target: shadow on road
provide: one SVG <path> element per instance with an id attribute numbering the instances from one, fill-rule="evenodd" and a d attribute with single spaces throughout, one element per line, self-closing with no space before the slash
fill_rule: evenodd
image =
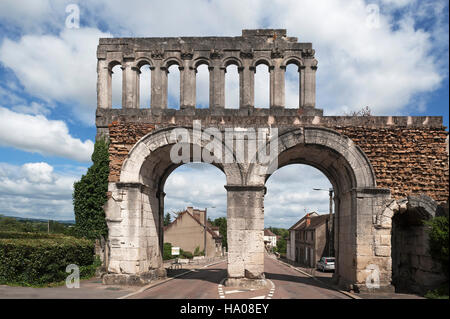
<path id="1" fill-rule="evenodd" d="M 334 291 L 335 290 L 328 287 L 323 283 L 319 282 L 316 280 L 312 278 L 308 277 L 302 277 L 295 275 L 291 275 L 275 273 L 271 273 L 265 272 L 266 278 L 267 279 L 282 281 L 294 282 L 297 283 L 308 286 L 313 286 Z M 331 277 L 330 279 L 330 284 L 331 282 Z"/>
<path id="2" fill-rule="evenodd" d="M 191 280 L 195 279 L 214 283 L 218 284 L 226 275 L 227 270 L 222 268 L 210 268 L 206 269 L 199 269 L 195 270 L 184 276 L 179 277 L 176 279 L 187 279 Z M 167 277 L 169 278 L 174 277 L 190 270 L 191 269 L 167 269 Z"/>

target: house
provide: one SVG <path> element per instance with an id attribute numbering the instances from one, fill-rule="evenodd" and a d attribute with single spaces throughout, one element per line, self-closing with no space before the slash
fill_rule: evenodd
<path id="1" fill-rule="evenodd" d="M 270 248 L 276 247 L 277 243 L 277 235 L 276 235 L 269 229 L 264 229 L 264 243 L 266 247 L 272 249 Z"/>
<path id="2" fill-rule="evenodd" d="M 205 229 L 204 224 L 206 210 L 195 209 L 188 206 L 186 210 L 178 214 L 177 218 L 164 228 L 164 242 L 169 243 L 186 251 L 194 253 L 197 246 L 201 252 L 204 250 Z M 219 228 L 213 226 L 207 221 L 206 234 L 206 257 L 210 258 L 223 255 L 222 248 L 222 238 L 219 232 Z"/>
<path id="3" fill-rule="evenodd" d="M 292 261 L 296 262 L 307 267 L 315 267 L 318 260 L 322 257 L 330 256 L 330 214 L 320 215 L 316 212 L 312 212 L 307 214 L 296 223 L 289 229 L 289 238 L 287 244 L 287 258 Z"/>

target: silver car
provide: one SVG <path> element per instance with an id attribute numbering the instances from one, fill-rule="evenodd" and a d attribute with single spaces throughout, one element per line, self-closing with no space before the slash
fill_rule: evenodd
<path id="1" fill-rule="evenodd" d="M 318 261 L 317 265 L 317 269 L 323 271 L 321 272 L 328 271 L 334 271 L 335 269 L 335 258 L 333 257 L 323 257 Z"/>

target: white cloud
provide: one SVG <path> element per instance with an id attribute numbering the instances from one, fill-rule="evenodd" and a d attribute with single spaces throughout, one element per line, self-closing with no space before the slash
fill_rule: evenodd
<path id="1" fill-rule="evenodd" d="M 327 190 L 332 187 L 328 179 L 318 170 L 309 166 L 296 164 L 284 167 L 277 170 L 266 183 L 267 191 L 264 202 L 265 227 L 269 226 L 289 228 L 307 212 L 315 211 L 322 214 L 329 212 L 329 195 L 327 191 L 314 191 L 313 188 L 319 188 Z M 226 191 L 224 187 L 226 180 L 224 175 L 219 169 L 207 164 L 188 164 L 176 169 L 168 178 L 164 189 L 165 195 L 165 211 L 169 212 L 181 210 L 188 206 L 199 208 L 216 206 L 208 210 L 208 214 L 212 219 L 226 216 L 227 206 Z"/>
<path id="2" fill-rule="evenodd" d="M 51 102 L 58 102 L 71 107 L 74 114 L 85 123 L 93 124 L 95 119 L 96 99 L 96 83 L 97 79 L 96 72 L 96 49 L 99 37 L 109 37 L 110 35 L 93 28 L 81 28 L 79 29 L 64 29 L 58 36 L 52 35 L 26 35 L 17 40 L 4 39 L 0 47 L 0 62 L 12 69 L 15 74 L 28 93 L 44 101 Z"/>
<path id="3" fill-rule="evenodd" d="M 21 166 L 13 165 L 4 163 L 0 163 L 0 200 L 1 204 L 0 213 L 4 215 L 37 218 L 64 219 L 74 219 L 73 212 L 72 201 L 73 183 L 80 177 L 59 173 L 55 173 L 52 166 L 46 163 L 42 162 L 40 163 L 27 163 Z"/>
<path id="4" fill-rule="evenodd" d="M 82 162 L 89 162 L 93 149 L 93 143 L 90 139 L 83 142 L 79 139 L 73 138 L 69 133 L 67 125 L 62 121 L 50 120 L 40 114 L 36 116 L 18 113 L 12 111 L 0 106 L 0 145 L 12 147 L 31 152 L 36 152 L 46 156 L 59 156 Z"/>

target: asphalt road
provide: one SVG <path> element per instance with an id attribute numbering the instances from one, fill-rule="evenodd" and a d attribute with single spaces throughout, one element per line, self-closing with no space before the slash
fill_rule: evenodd
<path id="1" fill-rule="evenodd" d="M 255 290 L 226 287 L 222 286 L 223 280 L 226 276 L 226 261 L 201 269 L 195 271 L 158 285 L 129 297 L 137 299 L 157 298 L 172 299 L 244 299 L 346 299 L 350 297 L 328 287 L 314 279 L 303 274 L 285 265 L 270 257 L 265 256 L 265 273 L 270 285 L 267 288 Z"/>

